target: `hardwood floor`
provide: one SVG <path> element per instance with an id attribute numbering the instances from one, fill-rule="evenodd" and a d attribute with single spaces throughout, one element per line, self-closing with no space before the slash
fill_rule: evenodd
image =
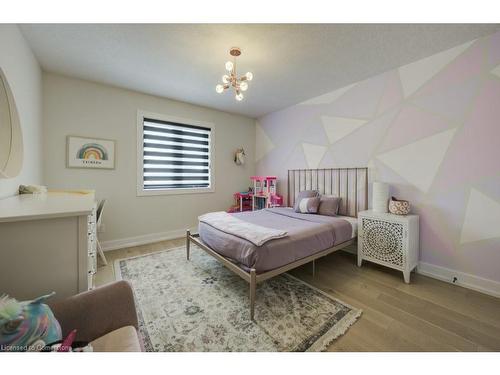
<path id="1" fill-rule="evenodd" d="M 363 309 L 363 314 L 357 323 L 352 326 L 346 334 L 335 341 L 330 347 L 329 351 L 500 351 L 500 299 L 413 273 L 410 285 L 403 283 L 402 273 L 366 262 L 359 269 L 355 263 L 355 256 L 341 251 L 316 261 L 316 274 L 313 278 L 310 264 L 304 266 L 292 271 L 292 274 L 353 306 Z M 107 252 L 108 266 L 100 266 L 96 276 L 96 285 L 101 285 L 115 280 L 113 265 L 114 260 L 177 247 L 185 244 L 184 238 Z"/>

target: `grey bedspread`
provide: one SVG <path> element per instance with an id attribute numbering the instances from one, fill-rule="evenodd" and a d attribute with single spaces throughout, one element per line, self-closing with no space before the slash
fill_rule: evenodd
<path id="1" fill-rule="evenodd" d="M 199 223 L 199 234 L 202 241 L 215 251 L 239 264 L 244 269 L 254 268 L 259 274 L 285 265 L 351 239 L 352 229 L 351 224 L 346 220 L 337 217 L 309 214 L 295 213 L 292 208 L 272 208 L 258 211 L 237 213 L 233 214 L 243 221 L 271 228 L 284 230 L 288 232 L 288 237 L 272 240 L 261 246 L 257 246 L 248 241 L 217 229 L 205 223 Z"/>

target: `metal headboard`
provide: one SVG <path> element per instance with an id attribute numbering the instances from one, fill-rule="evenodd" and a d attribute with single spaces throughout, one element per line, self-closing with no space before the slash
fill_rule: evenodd
<path id="1" fill-rule="evenodd" d="M 368 209 L 368 167 L 355 168 L 337 168 L 315 169 L 296 169 L 288 170 L 287 193 L 287 206 L 293 206 L 300 191 L 307 190 L 318 190 L 321 194 L 330 195 L 334 195 L 342 198 L 339 210 L 339 215 L 357 217 L 357 212 Z"/>

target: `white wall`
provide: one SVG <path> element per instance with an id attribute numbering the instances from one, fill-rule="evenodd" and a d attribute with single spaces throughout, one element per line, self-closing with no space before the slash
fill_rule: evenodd
<path id="1" fill-rule="evenodd" d="M 24 149 L 24 162 L 21 172 L 17 177 L 8 179 L 0 178 L 0 199 L 15 194 L 20 184 L 42 184 L 42 143 L 41 139 L 42 123 L 41 95 L 42 85 L 41 70 L 36 60 L 19 29 L 16 25 L 10 25 L 0 24 L 0 66 L 4 72 L 13 93 L 18 111 L 23 135 Z"/>
<path id="2" fill-rule="evenodd" d="M 183 230 L 196 224 L 198 215 L 211 211 L 227 209 L 233 202 L 232 194 L 247 188 L 250 183 L 249 178 L 255 171 L 254 161 L 255 139 L 255 120 L 206 108 L 109 86 L 48 73 L 43 73 L 43 99 L 44 139 L 45 151 L 44 155 L 45 181 L 50 188 L 94 188 L 99 199 L 104 198 L 108 200 L 104 215 L 105 232 L 101 234 L 101 239 L 111 245 L 110 241 L 152 234 Z M 136 197 L 136 133 L 138 109 L 156 113 L 215 123 L 216 129 L 216 153 L 215 157 L 216 185 L 215 193 Z M 112 139 L 116 140 L 116 170 L 87 170 L 66 168 L 66 135 L 76 135 Z M 232 160 L 234 150 L 242 146 L 247 154 L 248 163 L 244 166 L 236 166 Z"/>

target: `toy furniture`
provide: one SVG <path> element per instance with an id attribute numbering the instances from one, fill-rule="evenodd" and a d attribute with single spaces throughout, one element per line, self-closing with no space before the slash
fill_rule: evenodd
<path id="1" fill-rule="evenodd" d="M 252 198 L 252 210 L 274 207 L 280 206 L 282 203 L 282 197 L 276 194 L 277 176 L 252 176 L 251 179 L 253 182 L 254 186 Z"/>
<path id="2" fill-rule="evenodd" d="M 228 211 L 230 213 L 235 212 L 239 212 L 248 211 L 252 210 L 252 193 L 248 192 L 238 192 L 233 195 L 235 200 L 235 205 L 231 207 Z"/>
<path id="3" fill-rule="evenodd" d="M 273 207 L 280 207 L 283 203 L 283 197 L 277 194 L 277 177 L 273 176 L 252 176 L 251 179 L 253 182 L 253 188 L 249 188 L 249 192 L 238 192 L 233 195 L 235 200 L 235 205 L 230 208 L 227 212 L 238 212 L 254 210 Z"/>

